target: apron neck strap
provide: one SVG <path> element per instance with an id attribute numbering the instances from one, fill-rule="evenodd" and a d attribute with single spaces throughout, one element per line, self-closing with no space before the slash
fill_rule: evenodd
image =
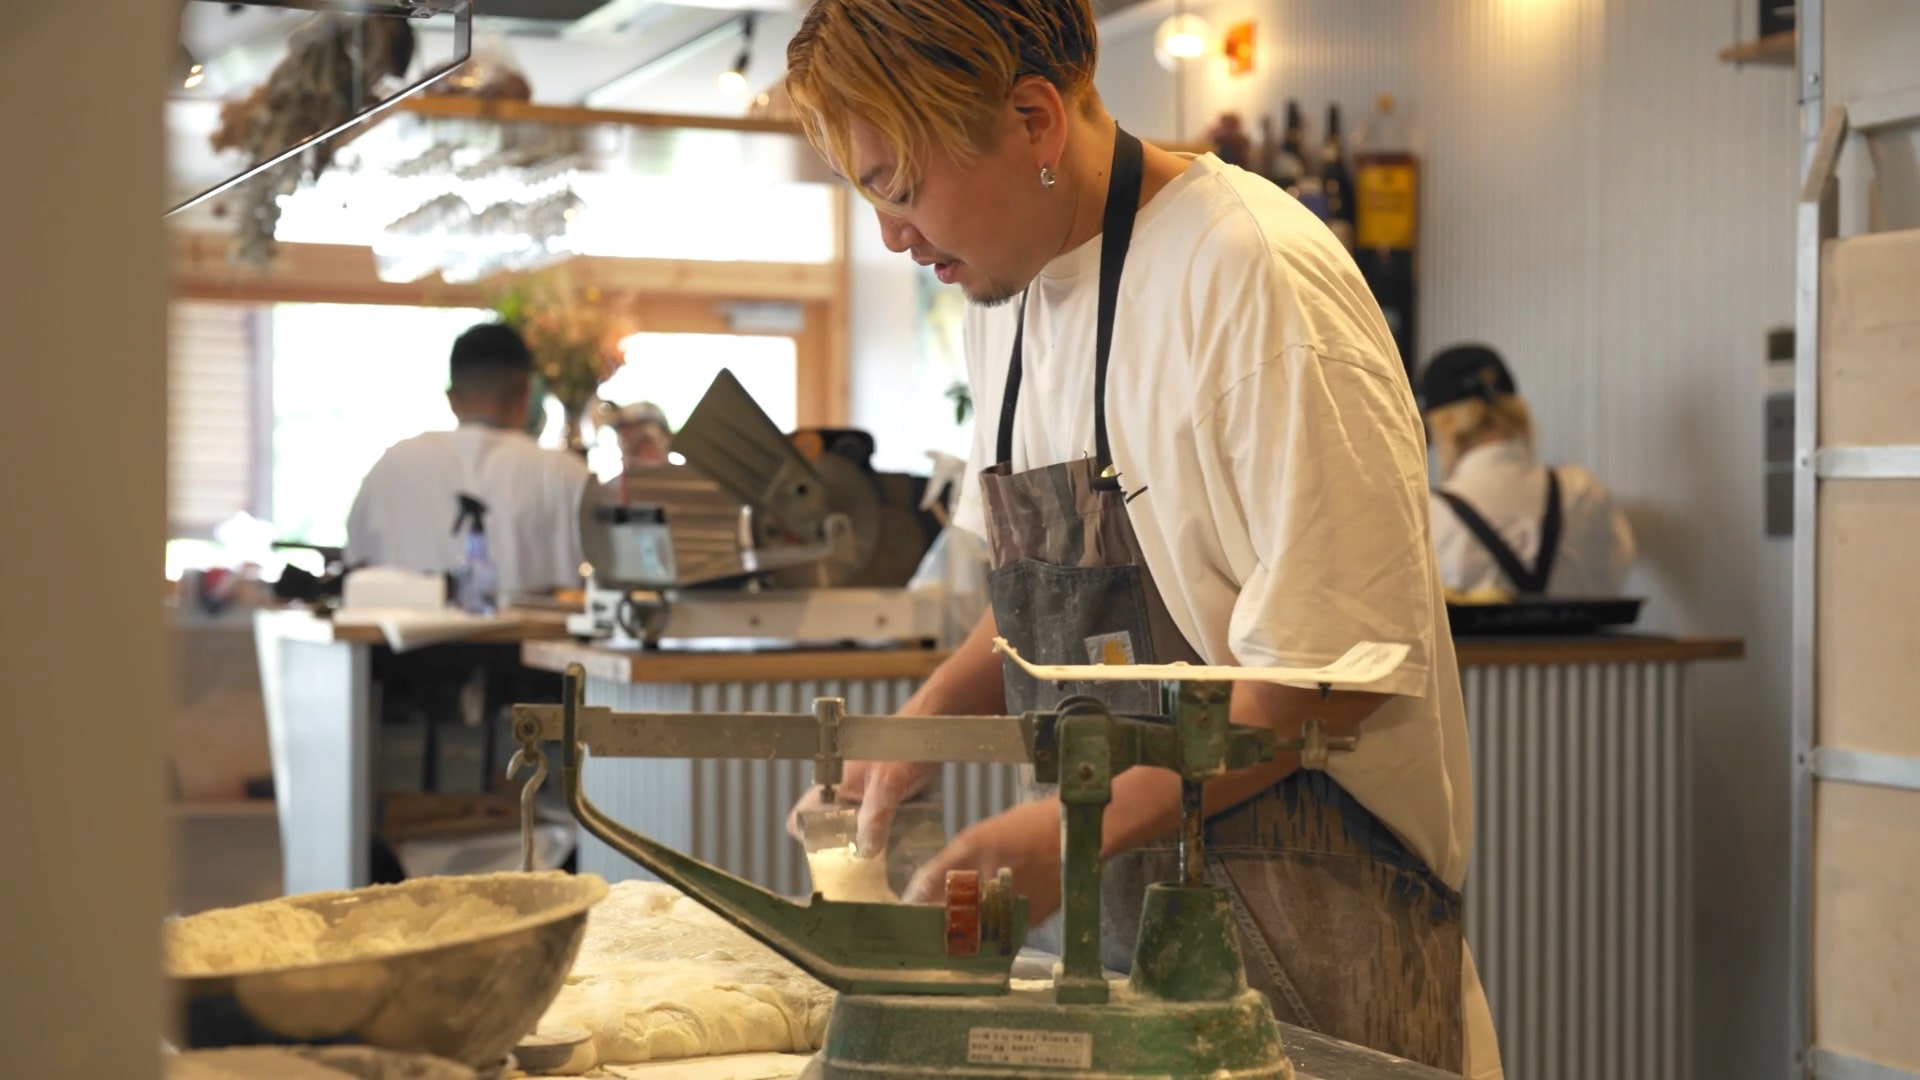
<path id="1" fill-rule="evenodd" d="M 1144 182 L 1144 148 L 1137 138 L 1116 126 L 1114 154 L 1104 209 L 1095 348 L 1095 487 L 1104 490 L 1119 490 L 1118 477 L 1105 475 L 1113 462 L 1106 421 L 1106 387 L 1120 281 L 1130 244 Z M 1025 316 L 1030 287 L 1022 299 L 998 426 L 996 462 L 1011 463 L 1014 424 L 1022 376 Z"/>

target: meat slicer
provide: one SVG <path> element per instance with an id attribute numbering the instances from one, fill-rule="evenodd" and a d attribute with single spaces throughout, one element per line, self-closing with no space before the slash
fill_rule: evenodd
<path id="1" fill-rule="evenodd" d="M 1158 680 L 1162 716 L 1116 716 L 1091 697 L 1068 698 L 1054 710 L 1012 716 L 849 716 L 841 698 L 818 699 L 811 714 L 617 712 L 585 703 L 585 672 L 576 664 L 566 673 L 562 705 L 516 705 L 513 724 L 522 760 L 535 766 L 523 806 L 548 773 L 544 747 L 560 743 L 562 782 L 570 809 L 585 829 L 840 993 L 811 1073 L 823 1080 L 891 1080 L 903 1077 L 965 1076 L 983 1080 L 1147 1080 L 1441 1080 L 1443 1072 L 1278 1023 L 1264 995 L 1248 987 L 1227 894 L 1207 881 L 1202 794 L 1205 780 L 1297 749 L 1304 768 L 1324 768 L 1331 753 L 1354 750 L 1357 740 L 1330 736 L 1321 721 L 1310 719 L 1297 739 L 1227 721 L 1232 681 L 1269 681 L 1330 688 L 1370 686 L 1405 662 L 1406 645 L 1361 644 L 1327 667 L 1308 670 L 1140 666 L 1035 667 L 999 640 L 1007 659 L 1046 681 Z M 581 767 L 586 756 L 812 760 L 830 799 L 845 760 L 998 762 L 1029 765 L 1038 781 L 1059 786 L 1062 822 L 1063 951 L 1044 986 L 1022 985 L 1015 975 L 1027 934 L 1028 907 L 1007 872 L 949 871 L 941 904 L 901 904 L 787 899 L 622 826 L 593 805 L 583 789 Z M 1181 776 L 1183 808 L 1177 879 L 1149 886 L 1131 975 L 1116 979 L 1101 968 L 1101 832 L 1114 776 L 1137 765 L 1171 769 Z"/>
<path id="2" fill-rule="evenodd" d="M 630 468 L 614 483 L 588 488 L 579 518 L 583 549 L 590 567 L 583 611 L 569 618 L 570 632 L 618 646 L 656 645 L 663 640 L 770 639 L 786 642 L 925 641 L 939 637 L 942 627 L 938 605 L 906 588 L 937 532 L 937 523 L 918 507 L 923 478 L 878 472 L 869 464 L 874 442 L 864 431 L 807 428 L 789 436 L 781 432 L 730 372 L 722 371 L 672 442 L 685 464 Z"/>

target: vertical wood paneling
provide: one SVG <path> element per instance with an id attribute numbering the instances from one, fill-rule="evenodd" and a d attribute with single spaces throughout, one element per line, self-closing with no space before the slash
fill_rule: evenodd
<path id="1" fill-rule="evenodd" d="M 1691 1076 L 1690 836 L 1684 788 L 1686 730 L 1680 666 L 1609 666 L 1474 668 L 1462 672 L 1473 754 L 1476 799 L 1475 858 L 1466 884 L 1467 930 L 1500 1033 L 1506 1076 L 1517 1079 L 1608 1080 L 1621 1076 L 1678 1080 Z"/>

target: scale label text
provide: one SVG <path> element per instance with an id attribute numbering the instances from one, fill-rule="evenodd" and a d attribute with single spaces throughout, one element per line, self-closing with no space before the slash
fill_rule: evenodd
<path id="1" fill-rule="evenodd" d="M 1085 1033 L 975 1027 L 969 1030 L 968 1064 L 1054 1067 L 1086 1070 L 1093 1066 L 1093 1035 Z"/>

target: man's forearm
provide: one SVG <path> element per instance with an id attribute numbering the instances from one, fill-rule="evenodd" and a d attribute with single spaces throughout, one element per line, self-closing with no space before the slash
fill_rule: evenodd
<path id="1" fill-rule="evenodd" d="M 918 716 L 939 715 L 998 715 L 1004 711 L 1003 661 L 993 650 L 993 640 L 997 632 L 992 610 L 988 609 L 963 643 L 929 675 L 928 679 L 897 711 L 902 715 Z"/>
<path id="2" fill-rule="evenodd" d="M 1284 739 L 1297 738 L 1310 716 L 1326 720 L 1330 735 L 1349 735 L 1388 698 L 1384 695 L 1359 692 L 1338 692 L 1323 703 L 1314 691 L 1257 683 L 1236 683 L 1228 717 L 1233 724 L 1271 728 Z M 1114 778 L 1112 800 L 1103 819 L 1102 858 L 1169 837 L 1178 831 L 1181 811 L 1180 779 L 1173 771 L 1159 768 L 1135 767 Z M 1203 793 L 1204 813 L 1210 817 L 1250 799 L 1299 768 L 1299 753 L 1283 750 L 1272 761 L 1207 780 Z"/>

